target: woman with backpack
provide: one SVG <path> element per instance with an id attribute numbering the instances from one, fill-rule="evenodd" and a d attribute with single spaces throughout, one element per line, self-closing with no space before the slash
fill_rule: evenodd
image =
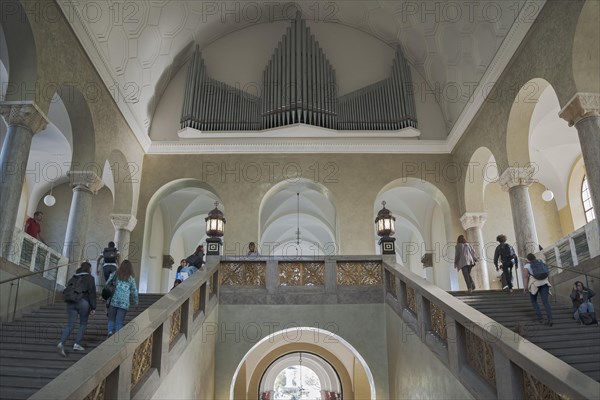
<path id="1" fill-rule="evenodd" d="M 552 312 L 548 297 L 551 285 L 548 279 L 549 271 L 546 265 L 533 254 L 529 253 L 526 257 L 528 261 L 524 268 L 524 282 L 525 292 L 529 292 L 532 305 L 538 322 L 543 324 L 543 320 L 540 308 L 537 302 L 538 293 L 540 294 L 546 313 L 547 320 L 546 324 L 549 326 L 553 326 L 553 319 Z"/>
<path id="2" fill-rule="evenodd" d="M 580 315 L 590 314 L 590 324 L 594 322 L 595 317 L 593 304 L 591 302 L 591 298 L 595 295 L 594 291 L 584 286 L 581 281 L 576 281 L 572 292 L 570 296 L 573 304 L 574 315 L 574 319 L 581 322 Z"/>
<path id="3" fill-rule="evenodd" d="M 66 358 L 64 344 L 70 335 L 73 329 L 78 316 L 79 316 L 79 327 L 73 348 L 76 351 L 84 351 L 85 349 L 82 345 L 82 340 L 86 330 L 89 316 L 95 314 L 96 304 L 96 291 L 95 280 L 91 273 L 91 264 L 88 262 L 83 262 L 74 275 L 69 281 L 66 288 L 63 293 L 67 307 L 68 323 L 64 329 L 59 343 L 57 346 L 59 353 Z"/>
<path id="4" fill-rule="evenodd" d="M 126 314 L 130 304 L 130 297 L 132 296 L 136 305 L 139 303 L 139 298 L 132 265 L 129 260 L 124 260 L 116 271 L 109 278 L 106 284 L 107 288 L 114 279 L 114 291 L 112 296 L 109 300 L 108 317 L 108 337 L 121 329 L 123 326 Z"/>
<path id="5" fill-rule="evenodd" d="M 454 259 L 455 268 L 462 271 L 469 294 L 475 289 L 475 285 L 471 275 L 471 271 L 475 264 L 478 260 L 472 245 L 467 242 L 464 235 L 460 235 L 457 240 L 455 251 L 455 261 Z"/>

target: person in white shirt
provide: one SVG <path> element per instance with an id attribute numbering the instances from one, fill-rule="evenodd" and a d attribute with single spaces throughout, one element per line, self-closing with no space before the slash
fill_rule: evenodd
<path id="1" fill-rule="evenodd" d="M 540 294 L 545 310 L 547 319 L 546 325 L 553 326 L 553 321 L 552 312 L 548 297 L 551 285 L 548 279 L 548 270 L 544 263 L 536 258 L 535 254 L 529 253 L 526 257 L 529 262 L 525 266 L 524 282 L 525 292 L 529 292 L 532 305 L 534 309 L 538 322 L 543 323 L 543 319 L 540 308 L 537 302 L 537 296 Z"/>

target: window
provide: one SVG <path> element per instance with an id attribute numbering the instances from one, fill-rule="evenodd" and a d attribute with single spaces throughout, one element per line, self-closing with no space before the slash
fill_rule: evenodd
<path id="1" fill-rule="evenodd" d="M 589 222 L 595 219 L 595 213 L 592 202 L 590 191 L 588 185 L 587 177 L 584 175 L 581 192 L 582 200 L 585 214 L 586 218 L 586 222 Z"/>

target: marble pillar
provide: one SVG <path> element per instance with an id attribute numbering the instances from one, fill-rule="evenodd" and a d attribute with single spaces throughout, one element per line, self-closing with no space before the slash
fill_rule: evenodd
<path id="1" fill-rule="evenodd" d="M 24 221 L 16 221 L 33 135 L 45 129 L 48 123 L 47 117 L 37 106 L 34 102 L 12 102 L 0 102 L 0 114 L 5 120 L 8 128 L 0 155 L 0 256 L 7 258 L 9 253 L 19 250 L 11 244 L 16 223 L 20 224 Z"/>
<path id="2" fill-rule="evenodd" d="M 528 189 L 531 184 L 535 182 L 534 176 L 535 170 L 533 167 L 509 167 L 502 174 L 499 181 L 503 190 L 509 193 L 513 222 L 516 238 L 517 245 L 515 249 L 519 258 L 519 266 L 524 266 L 524 259 L 528 253 L 535 253 L 539 251 L 539 243 Z M 510 237 L 507 242 L 511 242 Z"/>
<path id="3" fill-rule="evenodd" d="M 587 179 L 593 205 L 596 215 L 596 222 L 600 213 L 600 94 L 596 93 L 577 93 L 561 111 L 559 116 L 567 121 L 570 126 L 574 126 L 577 130 L 585 166 Z"/>
<path id="4" fill-rule="evenodd" d="M 485 250 L 485 246 L 482 229 L 487 219 L 487 214 L 482 212 L 478 213 L 472 213 L 466 212 L 460 219 L 461 223 L 467 234 L 467 241 L 472 245 L 479 260 L 474 269 L 472 270 L 476 286 L 479 289 L 490 290 L 489 274 Z"/>
<path id="5" fill-rule="evenodd" d="M 79 262 L 83 260 L 87 234 L 89 218 L 93 213 L 92 208 L 92 203 L 93 197 L 104 185 L 101 179 L 94 173 L 89 171 L 69 171 L 67 174 L 70 180 L 73 191 L 73 195 L 69 214 L 64 246 L 62 255 L 69 259 L 69 263 L 75 263 L 69 265 L 68 274 L 69 278 L 78 266 Z"/>
<path id="6" fill-rule="evenodd" d="M 139 249 L 131 245 L 130 240 L 131 231 L 133 230 L 137 223 L 137 219 L 131 214 L 111 214 L 111 221 L 114 227 L 115 231 L 114 241 L 120 253 L 120 259 L 122 260 L 129 259 L 131 249 L 131 257 L 139 257 L 140 254 Z"/>

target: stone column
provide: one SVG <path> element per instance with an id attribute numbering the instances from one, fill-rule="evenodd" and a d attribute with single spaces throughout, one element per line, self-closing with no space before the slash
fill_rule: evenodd
<path id="1" fill-rule="evenodd" d="M 486 290 L 490 290 L 489 275 L 485 250 L 485 245 L 482 230 L 487 218 L 487 213 L 465 213 L 460 219 L 461 223 L 467 234 L 467 241 L 472 245 L 479 260 L 478 264 L 473 270 L 477 287 Z"/>
<path id="2" fill-rule="evenodd" d="M 597 222 L 600 218 L 600 94 L 596 93 L 577 93 L 561 111 L 559 116 L 567 121 L 570 126 L 574 126 L 577 130 L 585 166 L 587 179 L 593 205 L 596 215 Z"/>
<path id="3" fill-rule="evenodd" d="M 114 241 L 120 253 L 120 259 L 124 260 L 129 258 L 129 252 L 131 248 L 130 239 L 131 232 L 137 224 L 137 219 L 133 215 L 127 214 L 112 214 L 110 217 L 115 230 Z M 134 252 L 133 256 L 135 256 L 135 248 Z"/>
<path id="4" fill-rule="evenodd" d="M 510 199 L 513 223 L 517 242 L 517 252 L 520 259 L 519 266 L 524 265 L 523 258 L 529 253 L 535 253 L 539 251 L 539 245 L 531 203 L 528 188 L 535 180 L 533 176 L 536 170 L 532 167 L 508 167 L 500 177 L 500 183 L 503 190 L 508 192 Z"/>
<path id="5" fill-rule="evenodd" d="M 0 113 L 6 121 L 8 128 L 0 155 L 0 256 L 6 258 L 10 252 L 18 250 L 11 246 L 24 181 L 33 135 L 45 129 L 48 123 L 47 117 L 37 106 L 34 102 L 14 102 L 0 102 Z"/>
<path id="6" fill-rule="evenodd" d="M 71 182 L 73 193 L 69 215 L 63 250 L 63 256 L 67 257 L 70 263 L 82 260 L 84 248 L 86 243 L 86 236 L 88 228 L 89 217 L 92 213 L 92 204 L 93 196 L 105 185 L 102 181 L 95 173 L 88 171 L 69 171 L 67 174 Z M 77 264 L 69 266 L 67 277 L 71 276 L 77 267 Z"/>

